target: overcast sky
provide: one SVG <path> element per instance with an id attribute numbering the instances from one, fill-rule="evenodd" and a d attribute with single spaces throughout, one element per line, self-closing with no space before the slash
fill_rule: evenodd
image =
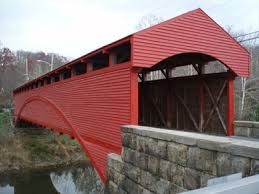
<path id="1" fill-rule="evenodd" d="M 20 49 L 34 51 L 55 52 L 73 58 L 78 57 L 99 47 L 123 37 L 135 31 L 136 27 L 142 16 L 149 14 L 153 14 L 166 20 L 193 9 L 200 7 L 218 23 L 223 27 L 231 26 L 233 30 L 247 32 L 259 30 L 259 0 L 157 0 L 153 1 L 149 0 L 88 0 L 0 0 L 0 40 L 3 45 L 15 50 Z"/>

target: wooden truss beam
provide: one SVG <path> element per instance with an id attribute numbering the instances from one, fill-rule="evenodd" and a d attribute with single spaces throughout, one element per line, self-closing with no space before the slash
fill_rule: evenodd
<path id="1" fill-rule="evenodd" d="M 226 125 L 222 116 L 219 109 L 218 105 L 225 88 L 226 88 L 227 81 L 225 80 L 221 88 L 220 89 L 220 90 L 216 99 L 216 101 L 210 90 L 207 84 L 203 81 L 204 86 L 208 93 L 213 104 L 213 107 L 210 112 L 208 118 L 205 123 L 204 126 L 205 129 L 211 119 L 215 110 L 216 110 L 218 116 L 220 120 L 222 126 L 225 132 L 226 132 Z"/>
<path id="2" fill-rule="evenodd" d="M 195 128 L 200 131 L 197 123 L 194 117 L 193 116 L 193 115 L 188 107 L 184 101 L 181 97 L 182 96 L 179 96 L 174 90 L 174 94 L 176 97 L 178 99 L 185 109 L 187 113 L 187 114 L 192 122 Z"/>
<path id="3" fill-rule="evenodd" d="M 158 114 L 160 121 L 164 124 L 162 125 L 167 126 L 166 122 L 162 113 L 156 103 L 153 97 L 150 97 L 149 99 L 155 109 Z"/>

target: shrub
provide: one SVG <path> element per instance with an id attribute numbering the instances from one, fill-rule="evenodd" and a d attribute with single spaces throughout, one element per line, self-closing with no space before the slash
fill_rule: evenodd
<path id="1" fill-rule="evenodd" d="M 9 141 L 10 138 L 12 138 L 12 134 L 13 135 L 11 130 L 10 115 L 11 114 L 2 112 L 1 114 L 0 112 L 0 144 L 2 144 Z"/>

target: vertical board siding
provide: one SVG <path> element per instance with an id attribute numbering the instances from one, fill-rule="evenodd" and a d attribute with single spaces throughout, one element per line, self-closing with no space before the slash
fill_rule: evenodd
<path id="1" fill-rule="evenodd" d="M 205 13 L 201 9 L 197 9 L 162 23 L 155 26 L 139 32 L 133 35 L 134 42 L 133 59 L 133 65 L 140 67 L 150 67 L 171 56 L 182 53 L 191 52 L 198 52 L 213 56 L 225 64 L 239 76 L 249 76 L 249 53 L 242 47 L 231 37 Z"/>
<path id="2" fill-rule="evenodd" d="M 55 105 L 65 116 L 82 139 L 85 150 L 90 156 L 96 168 L 102 177 L 105 177 L 105 171 L 106 157 L 109 152 L 120 152 L 121 146 L 121 136 L 120 127 L 125 124 L 130 124 L 131 120 L 131 91 L 131 67 L 129 63 L 120 65 L 109 67 L 66 80 L 62 81 L 26 92 L 21 93 L 14 95 L 15 109 L 15 116 L 39 124 L 70 135 L 74 134 L 71 128 L 57 110 L 50 103 L 39 100 L 42 98 L 47 99 Z M 31 97 L 33 99 L 23 106 Z M 17 114 L 21 111 L 20 115 Z"/>

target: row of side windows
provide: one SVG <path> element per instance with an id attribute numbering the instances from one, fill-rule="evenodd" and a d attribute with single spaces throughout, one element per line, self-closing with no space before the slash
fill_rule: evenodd
<path id="1" fill-rule="evenodd" d="M 131 52 L 130 43 L 125 43 L 113 49 L 109 54 L 105 53 L 101 53 L 97 54 L 93 57 L 91 59 L 88 63 L 81 62 L 73 65 L 69 68 L 65 68 L 61 70 L 57 73 L 52 75 L 49 77 L 45 77 L 38 81 L 30 84 L 30 85 L 23 87 L 14 93 L 18 93 L 31 90 L 35 88 L 44 87 L 42 86 L 48 85 L 52 83 L 61 81 L 67 79 L 71 78 L 71 77 L 87 73 L 88 72 L 98 70 L 109 66 L 110 65 L 114 65 L 124 63 L 130 61 Z"/>

